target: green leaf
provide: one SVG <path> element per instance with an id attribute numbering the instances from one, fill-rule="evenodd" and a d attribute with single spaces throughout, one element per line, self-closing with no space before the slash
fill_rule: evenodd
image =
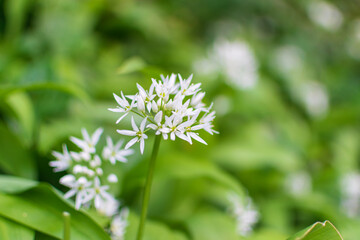
<path id="1" fill-rule="evenodd" d="M 127 74 L 142 70 L 146 65 L 146 64 L 141 58 L 137 57 L 131 57 L 133 58 L 128 59 L 117 69 L 117 73 L 120 74 Z"/>
<path id="2" fill-rule="evenodd" d="M 34 108 L 30 98 L 29 97 L 26 93 L 22 92 L 16 92 L 18 93 L 10 94 L 5 100 L 7 104 L 12 110 L 16 116 L 19 122 L 22 127 L 24 134 L 23 134 L 26 140 L 30 141 L 33 134 L 33 131 L 35 120 Z"/>
<path id="3" fill-rule="evenodd" d="M 29 182 L 24 179 L 2 176 L 0 179 L 0 206 L 0 215 L 11 220 L 30 228 L 56 238 L 62 238 L 63 234 L 63 218 L 62 213 L 65 211 L 70 213 L 71 217 L 71 239 L 82 240 L 80 239 L 109 240 L 110 238 L 107 233 L 84 212 L 78 211 L 57 192 L 57 191 L 47 184 L 41 183 L 33 187 L 33 181 Z M 22 180 L 26 187 L 19 187 Z M 16 192 L 16 190 L 19 192 L 15 194 L 5 194 L 11 192 Z M 9 191 L 13 187 L 15 191 Z M 10 186 L 5 187 L 5 183 Z"/>
<path id="4" fill-rule="evenodd" d="M 343 239 L 339 232 L 334 226 L 332 223 L 327 220 L 322 223 L 323 222 L 317 222 L 312 225 L 309 227 L 299 232 L 288 239 L 289 240 L 343 240 Z"/>
<path id="5" fill-rule="evenodd" d="M 82 100 L 85 101 L 89 99 L 87 93 L 80 88 L 75 85 L 71 84 L 65 84 L 49 82 L 41 82 L 39 83 L 26 84 L 18 85 L 0 85 L 0 99 L 5 97 L 9 95 L 10 94 L 21 91 L 42 90 L 51 90 L 63 92 L 73 96 L 77 97 Z"/>
<path id="6" fill-rule="evenodd" d="M 33 240 L 34 238 L 35 232 L 31 229 L 12 221 L 2 217 L 0 217 L 0 239 L 3 240 Z"/>
<path id="7" fill-rule="evenodd" d="M 192 236 L 194 240 L 217 240 L 222 239 L 231 240 L 235 240 L 239 239 L 239 238 L 236 232 L 236 227 L 235 220 L 229 216 L 221 212 L 211 209 L 203 209 L 198 212 L 191 217 L 187 221 L 187 225 Z"/>
<path id="8" fill-rule="evenodd" d="M 0 165 L 1 169 L 5 171 L 6 173 L 10 173 L 14 175 L 23 177 L 28 178 L 36 178 L 37 172 L 36 167 L 33 159 L 31 156 L 30 152 L 26 149 L 24 147 L 16 136 L 8 129 L 4 125 L 0 123 Z"/>
<path id="9" fill-rule="evenodd" d="M 165 225 L 161 223 L 147 220 L 145 226 L 145 230 L 143 238 L 143 240 L 187 240 L 188 238 L 182 233 L 181 232 L 172 230 Z M 139 219 L 138 216 L 130 212 L 129 219 L 128 217 L 129 224 L 127 228 L 125 236 L 125 240 L 135 240 L 138 228 Z"/>
<path id="10" fill-rule="evenodd" d="M 217 166 L 213 163 L 202 159 L 195 159 L 185 155 L 175 154 L 173 155 L 170 162 L 169 159 L 163 159 L 162 164 L 159 164 L 158 169 L 158 176 L 165 176 L 173 178 L 186 179 L 204 177 L 212 180 L 230 188 L 240 194 L 243 193 L 242 187 L 237 180 L 233 178 L 225 172 L 221 170 L 221 168 Z"/>

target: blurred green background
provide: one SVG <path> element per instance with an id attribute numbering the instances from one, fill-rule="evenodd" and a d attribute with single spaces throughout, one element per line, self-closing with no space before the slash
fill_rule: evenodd
<path id="1" fill-rule="evenodd" d="M 228 192 L 236 191 L 251 197 L 260 214 L 260 219 L 249 239 L 283 239 L 316 221 L 331 220 L 346 239 L 357 239 L 360 234 L 360 182 L 350 176 L 357 176 L 359 168 L 360 122 L 360 1 L 270 0 L 197 0 L 144 1 L 124 0 L 52 0 L 48 1 L 14 0 L 0 0 L 0 171 L 4 173 L 48 182 L 65 192 L 58 182 L 61 173 L 54 174 L 47 163 L 53 159 L 51 151 L 60 150 L 63 142 L 68 143 L 69 149 L 76 149 L 68 140 L 69 136 L 79 136 L 81 127 L 86 127 L 91 133 L 101 125 L 113 139 L 121 138 L 115 130 L 130 125 L 126 120 L 115 126 L 118 116 L 106 109 L 116 105 L 112 93 L 136 93 L 136 83 L 149 88 L 152 78 L 159 79 L 160 74 L 180 73 L 185 78 L 194 72 L 194 82 L 201 82 L 207 104 L 213 101 L 217 115 L 215 127 L 221 134 L 213 136 L 202 134 L 209 146 L 182 142 L 162 142 L 151 199 L 149 217 L 189 239 L 237 239 L 234 220 L 228 212 Z M 144 156 L 137 155 L 130 157 L 129 163 L 117 169 L 121 187 L 115 194 L 137 214 L 140 206 L 140 194 L 147 167 L 143 159 L 148 158 L 152 142 L 152 137 L 146 145 Z"/>

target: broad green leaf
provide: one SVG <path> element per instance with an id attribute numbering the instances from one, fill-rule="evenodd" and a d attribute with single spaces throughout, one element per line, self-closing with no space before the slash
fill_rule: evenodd
<path id="1" fill-rule="evenodd" d="M 202 159 L 193 159 L 185 155 L 175 154 L 173 155 L 170 162 L 169 159 L 164 159 L 163 164 L 158 164 L 158 174 L 160 175 L 167 176 L 173 178 L 185 179 L 194 178 L 204 177 L 210 179 L 214 181 L 222 184 L 230 188 L 238 193 L 243 193 L 242 188 L 238 181 L 237 181 L 225 172 L 221 170 L 221 168 L 217 166 L 213 163 Z"/>
<path id="2" fill-rule="evenodd" d="M 37 174 L 36 166 L 30 152 L 24 147 L 16 136 L 8 129 L 0 123 L 0 168 L 7 173 L 10 173 L 14 175 L 23 177 L 28 178 L 35 178 Z"/>
<path id="3" fill-rule="evenodd" d="M 137 57 L 133 57 L 129 59 L 128 59 L 117 69 L 117 73 L 120 74 L 127 74 L 139 71 L 145 67 L 146 65 L 146 64 L 141 58 Z"/>
<path id="4" fill-rule="evenodd" d="M 235 220 L 225 213 L 217 211 L 213 209 L 202 209 L 187 220 L 186 224 L 191 234 L 193 240 L 217 240 L 222 239 L 231 240 L 235 240 L 239 239 L 239 238 L 236 232 L 236 227 Z"/>
<path id="5" fill-rule="evenodd" d="M 58 240 L 58 238 L 55 238 L 53 237 L 40 232 L 35 232 L 35 239 L 33 240 Z"/>
<path id="6" fill-rule="evenodd" d="M 25 191 L 37 186 L 38 184 L 38 182 L 32 180 L 24 179 L 12 176 L 4 175 L 0 175 L 0 192 L 5 193 L 20 193 L 24 191 Z"/>
<path id="7" fill-rule="evenodd" d="M 106 240 L 110 239 L 107 233 L 86 214 L 84 212 L 75 210 L 73 206 L 68 202 L 55 190 L 47 184 L 41 183 L 34 187 L 30 187 L 34 182 L 28 183 L 26 179 L 22 181 L 26 184 L 28 189 L 19 187 L 19 183 L 23 180 L 14 178 L 8 178 L 3 176 L 0 181 L 6 181 L 0 185 L 4 189 L 0 189 L 0 215 L 11 220 L 35 230 L 41 232 L 58 239 L 62 237 L 63 233 L 63 218 L 62 213 L 65 211 L 71 213 L 71 235 L 72 239 L 80 240 L 83 239 Z M 7 194 L 4 192 L 9 192 L 8 188 L 4 187 L 5 183 L 13 186 L 20 192 L 16 194 Z"/>
<path id="8" fill-rule="evenodd" d="M 22 127 L 24 133 L 23 135 L 27 141 L 28 142 L 30 141 L 32 137 L 35 119 L 34 108 L 32 103 L 29 97 L 26 93 L 22 92 L 18 92 L 8 96 L 5 101 L 15 114 L 19 122 Z"/>
<path id="9" fill-rule="evenodd" d="M 343 240 L 342 236 L 340 234 L 333 224 L 327 220 L 323 222 L 317 222 L 312 225 L 309 227 L 299 232 L 288 239 L 289 240 Z"/>
<path id="10" fill-rule="evenodd" d="M 33 230 L 15 222 L 5 218 L 1 217 L 0 218 L 0 239 L 3 240 L 33 240 L 35 234 L 34 230 Z"/>
<path id="11" fill-rule="evenodd" d="M 148 220 L 147 220 L 145 225 L 145 229 L 144 233 L 143 240 L 185 240 L 189 239 L 182 233 L 178 231 L 171 230 L 170 228 L 165 225 L 161 223 Z M 129 224 L 127 228 L 125 236 L 125 240 L 135 240 L 138 228 L 139 220 L 138 216 L 130 212 L 129 219 L 128 217 Z"/>
<path id="12" fill-rule="evenodd" d="M 0 99 L 12 93 L 21 91 L 42 90 L 51 90 L 63 92 L 74 96 L 79 98 L 80 99 L 85 101 L 89 99 L 87 93 L 80 88 L 72 84 L 65 84 L 50 82 L 43 82 L 39 83 L 28 84 L 18 85 L 0 85 Z"/>

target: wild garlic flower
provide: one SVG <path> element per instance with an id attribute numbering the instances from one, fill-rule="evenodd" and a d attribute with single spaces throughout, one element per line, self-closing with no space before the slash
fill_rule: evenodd
<path id="1" fill-rule="evenodd" d="M 323 28 L 329 31 L 333 31 L 334 32 L 340 28 L 343 22 L 343 15 L 338 8 L 334 5 L 327 1 L 315 0 L 317 1 L 311 1 L 308 7 L 308 13 L 309 17 L 314 23 Z"/>
<path id="2" fill-rule="evenodd" d="M 311 192 L 312 186 L 312 181 L 311 176 L 307 173 L 308 172 L 303 171 L 299 172 L 293 173 L 287 176 L 285 180 L 285 190 L 295 197 L 299 196 L 303 196 Z"/>
<path id="3" fill-rule="evenodd" d="M 80 148 L 79 152 L 68 151 L 66 145 L 63 145 L 63 154 L 55 151 L 52 153 L 56 160 L 49 162 L 50 166 L 54 167 L 54 172 L 62 171 L 66 171 L 69 173 L 60 179 L 60 183 L 71 189 L 63 197 L 68 198 L 75 197 L 75 206 L 78 210 L 84 204 L 89 205 L 93 204 L 98 211 L 103 211 L 109 214 L 109 210 L 104 211 L 104 206 L 113 203 L 116 205 L 114 197 L 108 192 L 110 185 L 117 182 L 117 177 L 114 173 L 105 174 L 102 167 L 108 162 L 113 165 L 118 161 L 123 162 L 127 161 L 126 157 L 134 152 L 130 149 L 125 150 L 121 148 L 123 141 L 120 141 L 114 145 L 110 137 L 107 137 L 107 143 L 102 152 L 102 157 L 101 159 L 100 154 L 96 147 L 96 146 L 104 129 L 98 128 L 91 137 L 86 130 L 82 128 L 83 139 L 73 137 L 69 137 L 71 141 Z"/>
<path id="4" fill-rule="evenodd" d="M 247 236 L 251 234 L 253 229 L 253 226 L 258 222 L 259 218 L 259 214 L 257 210 L 255 208 L 250 197 L 243 199 L 238 195 L 234 193 L 230 193 L 228 197 L 229 200 L 231 204 L 230 210 L 231 210 L 233 216 L 235 217 L 237 226 L 237 231 L 239 235 L 243 236 Z"/>
<path id="5" fill-rule="evenodd" d="M 208 57 L 194 62 L 194 69 L 204 75 L 210 76 L 216 76 L 219 74 L 223 74 L 228 84 L 242 90 L 246 90 L 253 89 L 257 85 L 258 79 L 258 62 L 250 45 L 246 42 L 240 40 L 230 41 L 223 39 L 215 41 L 213 48 L 209 52 Z"/>
<path id="6" fill-rule="evenodd" d="M 129 209 L 127 208 L 122 208 L 119 214 L 114 217 L 111 223 L 110 228 L 110 232 L 112 240 L 124 240 L 124 237 L 126 232 L 126 228 L 128 225 L 128 220 L 127 220 L 129 213 Z"/>
<path id="7" fill-rule="evenodd" d="M 142 155 L 145 147 L 145 141 L 148 137 L 147 132 L 151 130 L 155 131 L 155 135 L 161 135 L 165 140 L 170 138 L 173 142 L 176 138 L 180 138 L 192 144 L 192 139 L 202 143 L 207 144 L 199 135 L 198 131 L 204 130 L 211 134 L 219 133 L 213 129 L 213 121 L 215 117 L 215 111 L 211 110 L 212 105 L 207 108 L 202 101 L 206 93 L 201 91 L 201 83 L 192 84 L 192 74 L 189 78 L 184 79 L 178 74 L 178 82 L 176 75 L 166 76 L 161 75 L 161 80 L 152 79 L 152 83 L 148 91 L 137 83 L 138 92 L 134 95 L 125 95 L 121 91 L 121 97 L 114 94 L 115 99 L 118 104 L 117 108 L 110 108 L 108 110 L 124 114 L 118 118 L 117 123 L 130 113 L 141 116 L 142 120 L 138 127 L 133 116 L 131 116 L 131 120 L 132 130 L 116 130 L 119 134 L 133 137 L 125 146 L 125 150 L 138 142 L 140 143 L 140 151 Z"/>
<path id="8" fill-rule="evenodd" d="M 345 175 L 341 178 L 340 184 L 341 194 L 341 206 L 346 215 L 350 217 L 356 217 L 360 215 L 360 173 L 353 172 L 355 173 L 349 173 Z"/>

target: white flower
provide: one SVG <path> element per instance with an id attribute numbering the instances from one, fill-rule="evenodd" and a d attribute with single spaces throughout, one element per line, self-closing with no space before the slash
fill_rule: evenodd
<path id="1" fill-rule="evenodd" d="M 326 90 L 324 86 L 321 84 L 317 82 L 308 82 L 304 84 L 303 85 L 300 90 L 301 97 L 307 111 L 310 115 L 316 118 L 321 118 L 325 116 L 327 114 L 329 106 L 329 98 Z"/>
<path id="2" fill-rule="evenodd" d="M 95 153 L 96 150 L 95 147 L 103 131 L 103 129 L 101 128 L 97 129 L 94 134 L 90 137 L 87 131 L 84 128 L 80 131 L 82 131 L 82 133 L 84 140 L 81 140 L 75 137 L 71 137 L 70 140 L 85 152 L 91 153 Z"/>
<path id="3" fill-rule="evenodd" d="M 133 116 L 131 119 L 131 123 L 133 128 L 132 132 L 131 130 L 117 130 L 118 133 L 123 135 L 134 136 L 136 136 L 126 144 L 125 149 L 127 149 L 129 148 L 137 142 L 140 142 L 140 150 L 143 155 L 143 153 L 145 145 L 144 140 L 148 138 L 148 137 L 144 132 L 145 127 L 147 119 L 148 118 L 144 118 L 140 125 L 140 130 L 137 126 L 135 122 Z"/>
<path id="4" fill-rule="evenodd" d="M 132 101 L 131 104 L 128 102 L 123 94 L 123 92 L 121 92 L 121 98 L 117 95 L 114 92 L 113 94 L 115 99 L 119 105 L 117 108 L 110 108 L 107 110 L 113 111 L 111 112 L 116 112 L 125 113 L 115 122 L 118 123 L 131 111 L 134 106 L 135 97 Z"/>
<path id="5" fill-rule="evenodd" d="M 53 156 L 57 159 L 54 161 L 52 161 L 48 164 L 52 167 L 54 167 L 54 172 L 56 172 L 63 171 L 68 169 L 71 163 L 71 157 L 65 144 L 63 144 L 63 154 L 60 153 L 55 151 L 52 152 Z"/>
<path id="6" fill-rule="evenodd" d="M 334 31 L 338 30 L 341 26 L 343 22 L 343 16 L 341 12 L 333 5 L 328 2 L 324 1 L 311 1 L 309 6 L 308 9 L 308 13 L 311 20 L 316 24 L 325 29 L 330 31 Z"/>
<path id="7" fill-rule="evenodd" d="M 97 210 L 100 214 L 110 217 L 116 214 L 118 211 L 120 204 L 116 199 L 112 198 L 111 198 L 103 201 L 103 202 Z"/>
<path id="8" fill-rule="evenodd" d="M 303 51 L 299 48 L 297 46 L 289 45 L 285 45 L 280 47 L 275 50 L 272 63 L 273 63 L 276 70 L 285 75 L 287 75 L 286 79 L 292 74 L 296 74 L 296 70 L 301 70 L 303 67 Z"/>
<path id="9" fill-rule="evenodd" d="M 113 183 L 119 182 L 118 181 L 118 179 L 116 175 L 114 174 L 109 174 L 107 178 L 108 182 Z"/>
<path id="10" fill-rule="evenodd" d="M 75 202 L 75 207 L 76 209 L 80 209 L 81 205 L 85 203 L 89 200 L 89 189 L 87 189 L 91 186 L 91 182 L 90 182 L 84 177 L 80 177 L 77 181 L 74 176 L 70 175 L 66 175 L 60 179 L 60 183 L 61 183 L 71 188 L 64 196 L 64 198 L 69 198 L 75 195 L 76 195 Z"/>
<path id="11" fill-rule="evenodd" d="M 349 173 L 345 175 L 341 178 L 340 184 L 342 196 L 341 201 L 342 208 L 345 213 L 350 217 L 355 217 L 360 215 L 360 174 L 355 172 L 353 173 Z"/>
<path id="12" fill-rule="evenodd" d="M 162 117 L 163 113 L 164 112 L 160 111 L 155 115 L 154 120 L 156 124 L 149 124 L 147 127 L 157 131 L 154 133 L 157 135 L 162 134 L 164 139 L 166 140 L 168 137 L 168 135 L 167 135 L 170 131 L 171 130 L 167 127 L 165 125 L 162 121 Z"/>
<path id="13" fill-rule="evenodd" d="M 114 217 L 111 223 L 110 229 L 111 235 L 112 240 L 124 240 L 125 233 L 126 231 L 126 227 L 128 226 L 128 222 L 127 220 L 129 213 L 129 212 L 128 208 L 122 208 L 119 214 Z"/>
<path id="14" fill-rule="evenodd" d="M 306 194 L 310 192 L 312 187 L 311 178 L 308 173 L 304 172 L 299 172 L 291 174 L 285 179 L 285 187 L 287 191 L 291 194 L 295 196 L 301 196 Z"/>
<path id="15" fill-rule="evenodd" d="M 110 201 L 113 200 L 113 196 L 108 193 L 107 191 L 109 188 L 109 186 L 107 185 L 101 185 L 100 179 L 97 177 L 95 177 L 92 188 L 89 189 L 89 193 L 87 197 L 88 200 L 93 199 L 94 199 L 94 205 L 96 209 L 100 208 L 102 204 L 106 203 L 106 201 Z"/>
<path id="16" fill-rule="evenodd" d="M 119 141 L 114 145 L 111 138 L 109 137 L 107 137 L 107 146 L 104 147 L 102 156 L 103 156 L 104 159 L 108 159 L 112 164 L 116 164 L 116 160 L 122 162 L 127 162 L 127 160 L 125 157 L 129 156 L 129 155 L 133 154 L 134 151 L 131 149 L 121 149 L 122 146 L 124 141 L 122 140 Z"/>
<path id="17" fill-rule="evenodd" d="M 258 77 L 258 64 L 251 48 L 246 42 L 242 41 L 232 41 L 220 40 L 214 44 L 213 52 L 211 58 L 218 63 L 220 67 L 223 71 L 226 77 L 230 84 L 234 86 L 244 90 L 254 88 L 257 83 Z"/>
<path id="18" fill-rule="evenodd" d="M 184 140 L 189 142 L 189 140 L 187 136 L 184 133 L 185 130 L 183 126 L 180 125 L 182 118 L 177 115 L 173 115 L 169 117 L 166 116 L 165 119 L 165 123 L 168 128 L 169 128 L 170 132 L 170 139 L 174 141 L 176 136 Z"/>
<path id="19" fill-rule="evenodd" d="M 140 142 L 140 146 L 141 154 L 143 154 L 145 141 L 148 137 L 145 133 L 150 130 L 154 130 L 156 135 L 161 135 L 165 140 L 169 138 L 172 140 L 179 138 L 191 143 L 193 138 L 194 139 L 205 144 L 207 143 L 200 137 L 199 131 L 203 130 L 209 132 L 210 134 L 217 133 L 213 128 L 213 121 L 215 117 L 215 112 L 210 112 L 211 106 L 207 108 L 203 101 L 206 92 L 201 92 L 200 83 L 192 83 L 193 74 L 184 80 L 179 73 L 178 77 L 179 81 L 177 82 L 177 75 L 173 74 L 170 76 L 161 76 L 161 80 L 152 79 L 152 83 L 149 90 L 146 90 L 138 84 L 137 85 L 139 92 L 129 97 L 134 100 L 133 107 L 130 112 L 140 115 L 143 119 L 139 127 L 137 126 L 133 117 L 131 117 L 132 130 L 120 129 L 116 131 L 120 134 L 135 137 L 126 144 L 125 149 L 133 145 L 137 142 Z M 148 120 L 149 124 L 145 125 Z"/>
<path id="20" fill-rule="evenodd" d="M 244 236 L 248 236 L 252 231 L 253 225 L 258 222 L 259 217 L 259 213 L 257 211 L 254 207 L 250 198 L 242 199 L 236 194 L 235 193 L 231 193 L 230 195 L 229 193 L 229 200 L 232 204 L 231 209 L 233 215 L 236 219 L 237 225 L 237 231 L 239 235 Z"/>
<path id="21" fill-rule="evenodd" d="M 64 154 L 54 152 L 54 155 L 58 160 L 49 163 L 57 172 L 61 169 L 65 170 L 69 173 L 60 179 L 60 183 L 71 189 L 63 197 L 68 198 L 75 197 L 75 207 L 78 209 L 85 204 L 89 208 L 93 203 L 96 209 L 104 209 L 106 204 L 110 204 L 115 200 L 108 191 L 109 185 L 117 182 L 118 180 L 116 175 L 110 171 L 110 173 L 103 168 L 104 161 L 101 158 L 97 153 L 96 145 L 99 140 L 102 131 L 101 127 L 95 131 L 91 138 L 85 129 L 81 129 L 85 140 L 81 140 L 73 137 L 69 138 L 82 149 L 80 152 L 71 152 L 69 153 L 65 145 L 63 146 Z M 103 158 L 109 160 L 112 164 L 116 164 L 118 161 L 127 162 L 126 157 L 134 151 L 130 149 L 120 149 L 123 141 L 121 140 L 114 146 L 113 142 L 110 137 L 107 137 L 107 146 L 104 147 L 103 151 Z"/>

